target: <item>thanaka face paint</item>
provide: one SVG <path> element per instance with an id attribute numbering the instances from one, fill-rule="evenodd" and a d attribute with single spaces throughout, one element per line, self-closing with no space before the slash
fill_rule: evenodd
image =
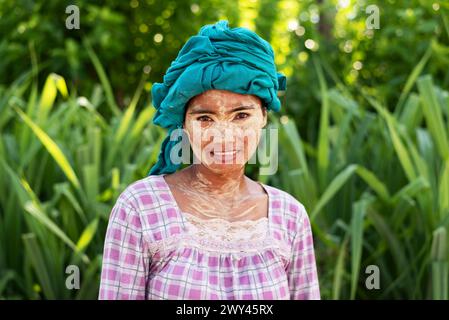
<path id="1" fill-rule="evenodd" d="M 251 95 L 244 95 L 222 90 L 210 90 L 193 98 L 190 102 L 186 111 L 184 128 L 188 136 L 195 157 L 202 165 L 206 166 L 212 171 L 221 173 L 243 167 L 255 152 L 260 140 L 262 128 L 266 125 L 266 111 L 262 106 L 259 98 Z"/>
<path id="2" fill-rule="evenodd" d="M 255 151 L 259 142 L 262 128 L 266 125 L 266 113 L 259 98 L 251 95 L 244 95 L 222 90 L 209 90 L 191 100 L 186 111 L 184 129 L 188 136 L 194 155 L 201 161 L 164 178 L 168 183 L 181 211 L 192 214 L 201 218 L 221 218 L 229 221 L 250 220 L 256 220 L 262 217 L 267 217 L 268 206 L 267 195 L 261 186 L 244 175 L 245 164 Z M 198 129 L 199 133 L 193 130 Z"/>

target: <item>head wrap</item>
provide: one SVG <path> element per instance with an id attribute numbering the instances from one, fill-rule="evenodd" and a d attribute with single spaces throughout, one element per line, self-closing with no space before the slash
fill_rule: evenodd
<path id="1" fill-rule="evenodd" d="M 183 126 L 185 108 L 189 100 L 195 96 L 211 89 L 220 89 L 242 94 L 251 94 L 259 97 L 268 110 L 279 111 L 281 104 L 277 94 L 278 90 L 286 90 L 286 77 L 276 71 L 273 49 L 269 43 L 250 30 L 242 27 L 229 28 L 228 21 L 222 20 L 214 24 L 203 26 L 197 35 L 190 37 L 179 52 L 177 57 L 171 64 L 163 78 L 163 83 L 153 83 L 152 92 L 153 105 L 157 109 L 152 123 L 168 129 L 167 136 L 162 144 L 157 163 L 150 170 L 149 175 L 154 175 L 175 172 L 180 165 L 172 162 L 170 158 L 171 149 L 181 140 L 170 140 L 170 135 L 174 130 Z"/>

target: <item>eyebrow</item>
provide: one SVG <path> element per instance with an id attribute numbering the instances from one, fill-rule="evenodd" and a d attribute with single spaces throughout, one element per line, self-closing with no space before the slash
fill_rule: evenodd
<path id="1" fill-rule="evenodd" d="M 189 112 L 189 114 L 216 114 L 216 112 L 206 109 L 200 107 L 197 109 L 195 109 Z M 255 109 L 254 105 L 242 105 L 244 106 L 240 106 L 226 112 L 227 114 L 235 112 L 244 110 L 248 110 Z"/>

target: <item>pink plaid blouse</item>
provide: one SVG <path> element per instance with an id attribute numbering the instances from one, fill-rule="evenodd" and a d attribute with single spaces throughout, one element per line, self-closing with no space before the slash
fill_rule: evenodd
<path id="1" fill-rule="evenodd" d="M 111 213 L 105 239 L 99 299 L 161 299 L 234 300 L 315 299 L 320 299 L 320 293 L 315 260 L 312 234 L 308 216 L 302 204 L 289 194 L 281 190 L 261 183 L 268 195 L 269 203 L 269 216 L 254 221 L 250 220 L 232 222 L 222 219 L 204 219 L 181 211 L 162 175 L 153 175 L 134 182 L 120 195 Z"/>

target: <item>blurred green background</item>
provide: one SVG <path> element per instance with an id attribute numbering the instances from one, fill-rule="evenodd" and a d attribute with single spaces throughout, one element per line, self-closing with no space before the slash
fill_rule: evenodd
<path id="1" fill-rule="evenodd" d="M 270 125 L 279 128 L 279 170 L 274 176 L 258 176 L 257 166 L 248 166 L 248 175 L 289 192 L 304 204 L 312 220 L 322 299 L 448 299 L 449 149 L 449 5 L 447 1 L 390 0 L 386 1 L 324 0 L 319 1 L 229 0 L 190 1 L 142 0 L 72 1 L 80 9 L 80 30 L 65 28 L 67 1 L 0 1 L 0 299 L 93 299 L 97 298 L 104 237 L 109 213 L 118 195 L 130 183 L 146 176 L 158 154 L 165 131 L 152 125 L 151 84 L 159 81 L 185 41 L 205 24 L 227 19 L 231 26 L 248 27 L 270 42 L 274 49 L 279 70 L 288 76 L 288 87 L 280 114 L 270 114 Z M 79 290 L 67 290 L 66 285 L 66 266 L 79 265 L 82 285 Z M 381 288 L 369 290 L 366 286 L 368 265 L 379 266 Z M 369 29 L 366 23 L 372 12 L 366 12 L 367 5 L 376 5 L 379 10 L 379 29 Z"/>

